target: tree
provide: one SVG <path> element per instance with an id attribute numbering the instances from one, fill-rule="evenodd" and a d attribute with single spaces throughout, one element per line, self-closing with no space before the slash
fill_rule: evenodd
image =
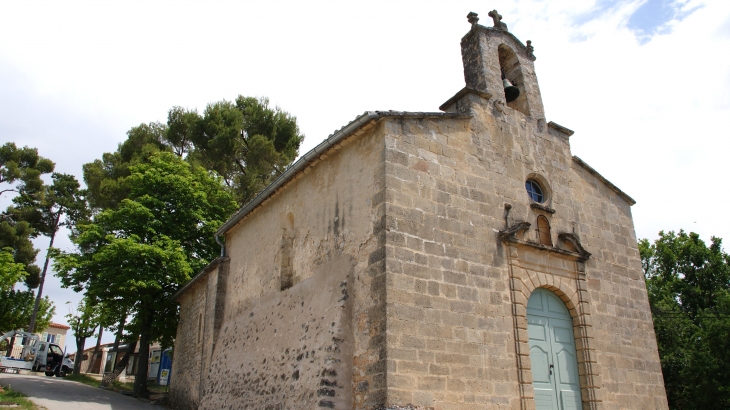
<path id="1" fill-rule="evenodd" d="M 184 157 L 193 147 L 193 139 L 200 120 L 199 114 L 194 110 L 187 110 L 178 106 L 174 106 L 168 113 L 167 129 L 165 130 L 164 140 L 168 146 L 172 149 L 174 153 L 180 157 Z"/>
<path id="2" fill-rule="evenodd" d="M 14 221 L 12 217 L 13 212 L 12 207 L 6 215 L 10 215 L 10 217 L 4 218 L 0 223 L 0 248 L 7 250 L 12 254 L 14 263 L 22 264 L 25 272 L 22 279 L 27 287 L 31 289 L 38 287 L 40 280 L 40 268 L 34 264 L 38 250 L 34 248 L 31 238 L 35 235 L 33 230 L 26 221 Z"/>
<path id="3" fill-rule="evenodd" d="M 130 175 L 129 167 L 144 162 L 154 153 L 168 151 L 219 174 L 240 205 L 248 202 L 287 168 L 297 156 L 299 148 L 304 138 L 300 133 L 295 117 L 277 108 L 270 108 L 268 99 L 239 96 L 234 102 L 222 101 L 209 104 L 202 117 L 195 111 L 176 106 L 168 112 L 167 124 L 155 122 L 134 127 L 129 131 L 127 140 L 119 146 L 116 152 L 103 154 L 102 159 L 83 165 L 84 179 L 88 188 L 88 200 L 91 208 L 97 210 L 115 208 L 129 194 L 121 181 Z"/>
<path id="4" fill-rule="evenodd" d="M 16 283 L 24 278 L 27 274 L 25 270 L 25 266 L 21 263 L 14 262 L 13 249 L 9 247 L 0 249 L 0 291 L 12 289 Z"/>
<path id="5" fill-rule="evenodd" d="M 20 329 L 27 329 L 36 299 L 33 290 L 22 291 L 9 289 L 9 290 L 0 291 L 0 334 L 13 330 Z M 55 308 L 52 302 L 46 296 L 40 300 L 38 311 L 36 318 L 36 326 L 40 329 L 45 329 L 49 324 L 55 312 Z"/>
<path id="6" fill-rule="evenodd" d="M 286 167 L 297 157 L 299 148 L 304 138 L 300 132 L 295 118 L 277 107 L 273 109 L 268 106 L 268 99 L 239 96 L 234 102 L 222 101 L 208 105 L 193 134 L 194 151 L 190 153 L 191 160 L 198 162 L 206 168 L 215 171 L 222 176 L 226 184 L 232 191 L 239 204 L 245 204 L 285 171 Z"/>
<path id="7" fill-rule="evenodd" d="M 659 233 L 659 238 L 652 243 L 645 239 L 639 241 L 639 246 L 654 323 L 662 368 L 670 409 L 683 409 L 730 408 L 730 256 L 722 251 L 720 238 L 713 237 L 709 247 L 694 233 L 680 232 Z"/>
<path id="8" fill-rule="evenodd" d="M 104 153 L 101 160 L 97 160 L 83 165 L 83 177 L 87 187 L 87 198 L 90 208 L 96 211 L 107 209 L 116 209 L 121 201 L 129 196 L 130 192 L 123 180 L 131 174 L 130 166 L 147 161 L 150 155 L 168 149 L 164 142 L 164 136 L 166 132 L 166 127 L 159 123 L 150 123 L 137 126 L 130 129 L 127 133 L 128 139 L 118 145 L 117 151 L 110 153 Z"/>
<path id="9" fill-rule="evenodd" d="M 140 334 L 139 368 L 135 378 L 135 394 L 146 394 L 146 377 L 149 343 L 157 339 L 164 345 L 170 346 L 175 333 L 177 322 L 177 305 L 169 298 L 181 286 L 189 281 L 192 273 L 200 269 L 216 257 L 218 248 L 214 239 L 214 232 L 236 208 L 236 203 L 224 189 L 219 180 L 200 167 L 191 165 L 170 152 L 159 152 L 150 156 L 148 162 L 130 166 L 130 175 L 123 181 L 130 193 L 129 198 L 121 201 L 116 209 L 107 209 L 95 215 L 92 223 L 80 225 L 72 239 L 79 249 L 76 253 L 57 253 L 54 266 L 65 287 L 72 287 L 76 292 L 86 291 L 87 297 L 95 298 L 103 306 L 115 306 L 126 309 L 132 319 L 127 325 L 130 334 Z"/>
<path id="10" fill-rule="evenodd" d="M 83 352 L 85 345 L 86 339 L 93 336 L 98 326 L 99 320 L 99 311 L 88 299 L 84 299 L 78 303 L 77 309 L 69 308 L 69 314 L 65 315 L 68 323 L 74 333 L 76 344 L 76 352 L 74 363 L 73 374 L 76 375 L 80 374 L 81 364 L 83 360 Z"/>
<path id="11" fill-rule="evenodd" d="M 53 171 L 55 164 L 51 161 L 38 155 L 37 149 L 33 148 L 25 147 L 19 149 L 14 143 L 10 142 L 0 147 L 0 184 L 12 184 L 20 180 L 19 186 L 4 187 L 0 191 L 0 195 L 7 192 L 18 192 L 21 190 L 28 192 L 33 192 L 38 190 L 42 187 L 43 182 L 39 176 Z"/>
<path id="12" fill-rule="evenodd" d="M 14 211 L 24 220 L 34 227 L 35 231 L 49 238 L 49 245 L 40 279 L 35 303 L 28 328 L 28 332 L 34 332 L 36 328 L 36 317 L 41 301 L 44 283 L 56 234 L 61 227 L 69 225 L 75 220 L 83 220 L 87 214 L 86 204 L 78 182 L 73 175 L 53 173 L 52 177 L 53 183 L 49 186 L 44 186 L 37 195 L 28 193 L 24 189 L 13 200 L 18 206 Z"/>

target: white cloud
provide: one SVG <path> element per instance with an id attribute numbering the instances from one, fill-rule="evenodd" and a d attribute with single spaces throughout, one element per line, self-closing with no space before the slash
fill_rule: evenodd
<path id="1" fill-rule="evenodd" d="M 277 1 L 261 2 L 62 2 L 4 3 L 0 12 L 0 128 L 1 139 L 38 147 L 42 154 L 56 161 L 60 170 L 80 175 L 80 165 L 114 149 L 132 125 L 164 119 L 173 104 L 202 110 L 207 103 L 241 94 L 269 96 L 272 102 L 296 115 L 306 136 L 305 151 L 364 111 L 378 109 L 433 111 L 464 85 L 459 42 L 469 28 L 465 15 L 470 11 L 479 12 L 482 24 L 491 25 L 487 12 L 496 7 L 517 38 L 534 41 L 538 75 L 548 118 L 577 132 L 571 139 L 573 152 L 639 201 L 633 208 L 638 237 L 654 237 L 660 229 L 685 229 L 699 232 L 706 240 L 711 234 L 730 239 L 730 222 L 723 215 L 730 196 L 726 188 L 730 81 L 730 1 L 687 1 L 681 10 L 695 10 L 666 23 L 666 27 L 643 44 L 627 23 L 645 1 L 583 1 L 565 0 L 504 2 L 449 1 L 391 2 L 376 0 L 368 2 Z M 56 300 L 61 311 L 66 300 Z"/>

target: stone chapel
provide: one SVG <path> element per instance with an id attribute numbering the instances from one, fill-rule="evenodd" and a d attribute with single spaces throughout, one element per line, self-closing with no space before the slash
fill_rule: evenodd
<path id="1" fill-rule="evenodd" d="M 631 213 L 632 199 L 570 151 L 571 130 L 546 119 L 534 66 L 533 46 L 514 37 L 496 11 L 490 12 L 494 27 L 480 26 L 476 12 L 467 16 L 472 29 L 460 40 L 466 86 L 438 108 L 440 112 L 373 111 L 362 114 L 306 154 L 220 228 L 217 235 L 226 241 L 220 256 L 175 294 L 180 310 L 169 398 L 176 409 L 667 409 L 666 396 Z"/>

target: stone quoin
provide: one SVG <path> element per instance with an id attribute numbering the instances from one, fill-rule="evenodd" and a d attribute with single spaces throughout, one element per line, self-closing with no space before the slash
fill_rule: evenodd
<path id="1" fill-rule="evenodd" d="M 495 27 L 481 26 L 476 12 L 467 15 L 471 28 L 461 41 L 466 86 L 440 107 L 441 112 L 367 111 L 303 156 L 255 199 L 238 211 L 217 233 L 225 240 L 224 253 L 175 294 L 181 308 L 169 394 L 174 409 L 667 409 L 666 395 L 631 213 L 632 199 L 571 152 L 569 141 L 574 131 L 547 120 L 534 67 L 534 44 L 516 39 L 495 9 L 489 13 Z M 506 102 L 505 86 L 513 86 L 514 101 Z"/>

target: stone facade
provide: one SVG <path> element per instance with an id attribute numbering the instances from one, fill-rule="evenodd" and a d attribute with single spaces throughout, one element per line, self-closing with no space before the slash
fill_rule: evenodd
<path id="1" fill-rule="evenodd" d="M 533 63 L 533 50 L 504 29 L 482 27 L 471 14 L 472 30 L 461 40 L 467 87 L 446 102 L 439 113 L 371 112 L 359 117 L 305 156 L 249 205 L 243 208 L 218 232 L 225 237 L 225 253 L 176 295 L 181 307 L 170 396 L 175 409 L 278 409 L 414 407 L 440 409 L 535 409 L 526 313 L 527 300 L 535 288 L 548 288 L 561 298 L 572 316 L 583 409 L 659 409 L 668 408 L 630 209 L 634 201 L 569 151 L 570 130 L 546 120 Z M 526 180 L 537 181 L 544 191 L 542 203 L 532 201 L 525 190 Z M 519 99 L 505 101 L 501 73 L 521 90 Z"/>

